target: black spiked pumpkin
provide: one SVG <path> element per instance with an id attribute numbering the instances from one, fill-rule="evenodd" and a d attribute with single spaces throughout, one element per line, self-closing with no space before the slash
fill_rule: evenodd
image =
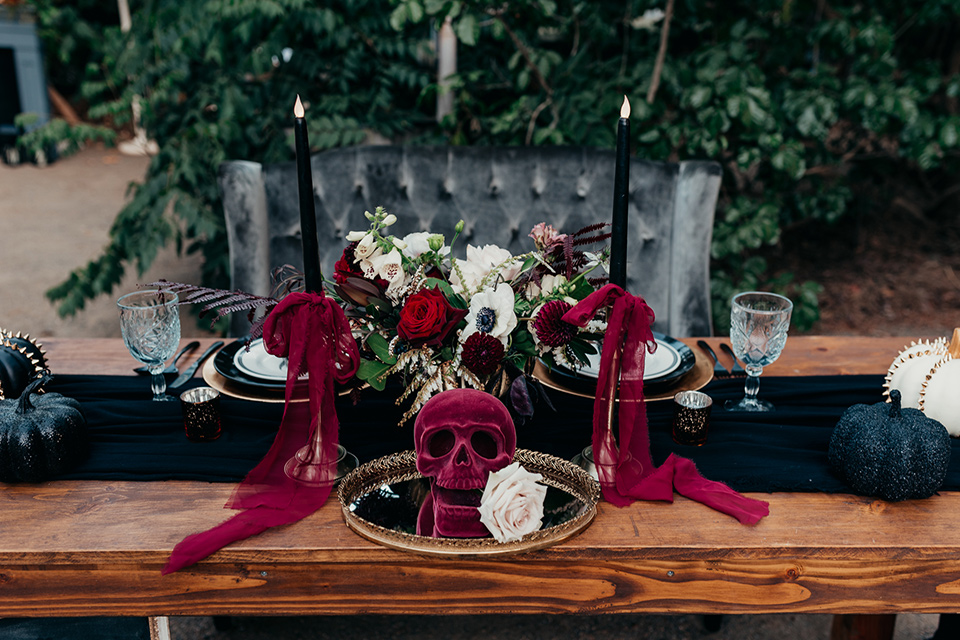
<path id="1" fill-rule="evenodd" d="M 55 393 L 37 394 L 39 388 L 50 380 L 50 375 L 30 382 L 18 400 L 8 399 L 0 401 L 0 482 L 39 482 L 70 469 L 86 455 L 88 445 L 86 423 L 78 401 Z"/>
<path id="2" fill-rule="evenodd" d="M 37 379 L 48 373 L 45 354 L 40 344 L 29 336 L 19 333 L 15 334 L 0 327 L 0 400 L 7 398 L 17 398 L 31 380 Z"/>
<path id="3" fill-rule="evenodd" d="M 890 403 L 881 402 L 873 405 L 858 404 L 847 409 L 841 417 L 832 434 L 829 447 L 829 460 L 832 467 L 851 487 L 856 494 L 879 497 L 893 501 L 929 497 L 939 489 L 945 479 L 951 456 L 951 444 L 949 434 L 941 423 L 926 417 L 921 411 L 911 408 L 901 408 L 901 393 L 895 389 L 890 391 Z"/>

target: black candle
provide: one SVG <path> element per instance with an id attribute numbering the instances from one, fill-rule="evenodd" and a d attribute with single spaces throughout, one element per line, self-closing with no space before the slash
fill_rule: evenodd
<path id="1" fill-rule="evenodd" d="M 320 263 L 310 156 L 310 151 L 304 109 L 298 94 L 294 108 L 295 119 L 294 126 L 301 225 L 301 232 L 305 285 L 305 290 L 309 292 L 320 292 L 322 287 L 322 275 Z"/>
<path id="2" fill-rule="evenodd" d="M 614 189 L 610 268 L 610 282 L 621 287 L 626 287 L 627 221 L 629 193 L 629 171 L 630 161 L 629 126 L 630 104 L 625 95 L 618 124 Z"/>

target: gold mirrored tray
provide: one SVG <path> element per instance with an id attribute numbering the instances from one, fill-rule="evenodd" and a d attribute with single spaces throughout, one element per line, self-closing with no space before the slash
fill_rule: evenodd
<path id="1" fill-rule="evenodd" d="M 544 453 L 518 449 L 514 458 L 528 471 L 541 474 L 548 489 L 544 527 L 514 542 L 501 543 L 492 538 L 434 538 L 415 534 L 415 513 L 411 512 L 429 492 L 429 484 L 416 469 L 416 453 L 410 450 L 394 454 L 366 463 L 350 473 L 340 482 L 339 497 L 343 516 L 348 527 L 363 537 L 390 548 L 432 556 L 466 558 L 478 556 L 486 557 L 527 552 L 552 546 L 583 531 L 594 520 L 600 495 L 599 483 L 581 468 L 568 461 Z M 393 503 L 407 504 L 403 517 L 395 517 L 398 510 Z"/>

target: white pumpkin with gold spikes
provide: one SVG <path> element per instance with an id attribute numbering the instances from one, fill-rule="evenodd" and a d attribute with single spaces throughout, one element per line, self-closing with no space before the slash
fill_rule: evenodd
<path id="1" fill-rule="evenodd" d="M 920 393 L 919 408 L 926 416 L 942 423 L 952 437 L 960 437 L 960 329 L 955 329 L 946 353 L 930 370 L 923 381 Z"/>
<path id="2" fill-rule="evenodd" d="M 889 403 L 889 394 L 892 389 L 900 390 L 902 407 L 907 408 L 919 408 L 922 385 L 933 367 L 944 358 L 947 353 L 947 342 L 945 338 L 938 338 L 932 341 L 911 342 L 910 346 L 904 348 L 890 366 L 885 379 L 884 388 L 884 395 Z"/>

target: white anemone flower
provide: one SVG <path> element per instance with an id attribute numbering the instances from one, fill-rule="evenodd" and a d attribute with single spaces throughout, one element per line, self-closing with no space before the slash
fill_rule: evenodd
<path id="1" fill-rule="evenodd" d="M 507 283 L 501 283 L 494 289 L 484 289 L 471 297 L 468 313 L 465 319 L 467 324 L 460 337 L 462 343 L 472 334 L 478 332 L 486 333 L 506 344 L 509 336 L 519 323 L 514 308 L 515 298 L 512 288 Z"/>

